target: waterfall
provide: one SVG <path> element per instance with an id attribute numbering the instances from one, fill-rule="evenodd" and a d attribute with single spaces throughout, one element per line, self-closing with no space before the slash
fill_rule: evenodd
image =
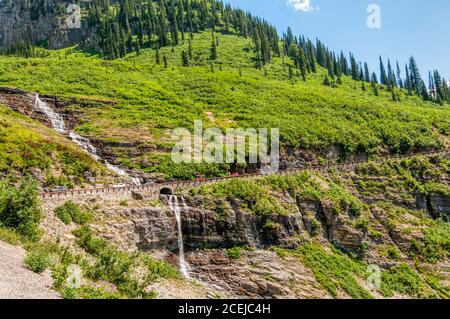
<path id="1" fill-rule="evenodd" d="M 64 121 L 62 116 L 56 113 L 44 102 L 39 98 L 39 95 L 36 95 L 35 100 L 35 108 L 43 113 L 50 121 L 52 125 L 53 129 L 61 133 L 66 133 L 66 130 Z"/>
<path id="2" fill-rule="evenodd" d="M 179 263 L 180 271 L 184 277 L 189 279 L 190 277 L 187 264 L 185 260 L 184 250 L 184 246 L 182 230 L 182 223 L 181 214 L 182 208 L 179 202 L 179 197 L 175 195 L 169 195 L 169 206 L 171 211 L 174 212 L 176 219 L 178 231 L 178 239 L 179 259 Z M 187 207 L 184 197 L 180 197 L 183 208 Z"/>
<path id="3" fill-rule="evenodd" d="M 117 175 L 125 177 L 129 179 L 136 185 L 141 185 L 139 178 L 134 178 L 128 175 L 125 171 L 118 167 L 111 164 L 107 161 L 101 158 L 98 154 L 97 150 L 88 139 L 79 135 L 72 131 L 68 131 L 66 128 L 63 117 L 57 113 L 49 106 L 39 98 L 38 93 L 35 98 L 35 108 L 44 114 L 50 121 L 54 130 L 62 134 L 68 134 L 70 139 L 84 150 L 91 155 L 91 157 L 97 161 L 104 162 L 107 168 L 116 173 Z"/>

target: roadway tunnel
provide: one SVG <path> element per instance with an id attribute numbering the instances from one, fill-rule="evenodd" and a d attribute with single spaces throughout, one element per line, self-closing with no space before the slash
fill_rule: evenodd
<path id="1" fill-rule="evenodd" d="M 162 188 L 160 191 L 160 195 L 172 195 L 173 193 L 172 189 L 168 188 Z"/>

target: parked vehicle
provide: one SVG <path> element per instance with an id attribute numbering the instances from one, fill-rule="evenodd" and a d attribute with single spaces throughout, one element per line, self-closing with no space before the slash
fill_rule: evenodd
<path id="1" fill-rule="evenodd" d="M 197 176 L 195 180 L 198 181 L 206 181 L 207 180 L 205 176 L 204 175 L 201 175 Z"/>
<path id="2" fill-rule="evenodd" d="M 231 173 L 230 176 L 233 177 L 240 177 L 241 175 L 239 173 L 235 172 L 236 173 Z"/>
<path id="3" fill-rule="evenodd" d="M 58 186 L 54 188 L 48 190 L 49 193 L 62 193 L 67 191 L 68 189 L 67 187 L 63 186 Z"/>

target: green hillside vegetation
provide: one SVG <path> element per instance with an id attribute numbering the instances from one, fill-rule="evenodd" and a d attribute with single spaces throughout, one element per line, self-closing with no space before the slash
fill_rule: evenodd
<path id="1" fill-rule="evenodd" d="M 317 72 L 306 75 L 307 81 L 302 81 L 300 75 L 290 78 L 287 65 L 294 63 L 287 59 L 275 58 L 263 69 L 255 69 L 252 60 L 254 46 L 252 40 L 232 35 L 216 34 L 218 58 L 212 64 L 210 60 L 211 33 L 207 31 L 196 35 L 191 43 L 192 55 L 189 67 L 183 67 L 182 50 L 189 50 L 188 40 L 173 48 L 163 48 L 158 51 L 158 55 L 166 57 L 167 67 L 156 63 L 156 51 L 148 49 L 129 54 L 124 59 L 105 61 L 97 55 L 91 55 L 75 50 L 50 51 L 46 58 L 36 58 L 0 57 L 0 84 L 65 97 L 74 97 L 112 101 L 116 104 L 80 108 L 86 119 L 76 130 L 86 136 L 111 141 L 138 141 L 143 144 L 156 145 L 158 151 L 136 158 L 130 158 L 116 150 L 118 156 L 126 166 L 152 172 L 162 172 L 168 174 L 177 168 L 171 165 L 168 153 L 173 143 L 170 139 L 171 130 L 177 127 L 193 128 L 194 119 L 204 120 L 204 126 L 227 127 L 253 127 L 280 128 L 283 147 L 292 147 L 313 150 L 324 150 L 333 145 L 340 146 L 344 155 L 352 153 L 377 154 L 386 152 L 397 153 L 442 148 L 450 131 L 450 107 L 423 101 L 419 96 L 409 96 L 406 90 L 398 90 L 399 103 L 392 100 L 392 93 L 379 84 L 379 97 L 371 90 L 362 91 L 360 83 L 344 75 L 341 79 L 342 84 L 323 86 L 323 78 L 327 71 L 319 66 Z M 149 167 L 139 167 L 142 161 L 152 163 Z"/>
<path id="2" fill-rule="evenodd" d="M 27 175 L 38 177 L 44 186 L 49 187 L 56 185 L 64 185 L 69 187 L 86 182 L 85 177 L 87 173 L 100 178 L 105 174 L 105 170 L 86 153 L 70 142 L 65 138 L 60 136 L 45 126 L 8 109 L 0 104 L 0 176 L 12 183 L 17 183 Z"/>
<path id="3" fill-rule="evenodd" d="M 449 173 L 449 159 L 438 157 L 431 160 L 421 157 L 414 157 L 413 159 L 400 161 L 390 160 L 380 164 L 372 163 L 361 166 L 358 170 L 358 175 L 354 176 L 332 170 L 326 175 L 318 172 L 306 171 L 290 176 L 268 176 L 255 179 L 239 180 L 230 180 L 215 184 L 203 186 L 199 188 L 191 189 L 190 194 L 194 196 L 201 195 L 212 200 L 219 198 L 228 200 L 237 199 L 241 201 L 241 207 L 253 213 L 265 215 L 272 214 L 279 214 L 284 215 L 293 210 L 288 207 L 283 207 L 282 194 L 287 193 L 294 199 L 303 201 L 307 200 L 326 201 L 332 204 L 334 212 L 338 214 L 343 211 L 347 211 L 354 217 L 360 217 L 369 208 L 357 197 L 382 195 L 386 197 L 386 202 L 390 203 L 395 198 L 399 193 L 405 193 L 412 202 L 416 193 L 421 193 L 425 195 L 434 194 L 441 194 L 445 196 L 450 194 L 450 188 L 440 180 L 440 175 Z M 384 209 L 393 213 L 390 219 L 394 220 L 395 216 L 399 216 L 391 206 Z M 383 179 L 376 187 L 368 183 L 377 179 Z M 380 189 L 384 190 L 380 194 Z"/>

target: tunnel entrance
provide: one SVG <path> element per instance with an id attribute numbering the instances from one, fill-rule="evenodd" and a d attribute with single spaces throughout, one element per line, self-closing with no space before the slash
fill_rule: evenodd
<path id="1" fill-rule="evenodd" d="M 172 195 L 173 193 L 171 189 L 169 188 L 162 188 L 160 191 L 160 195 Z"/>

